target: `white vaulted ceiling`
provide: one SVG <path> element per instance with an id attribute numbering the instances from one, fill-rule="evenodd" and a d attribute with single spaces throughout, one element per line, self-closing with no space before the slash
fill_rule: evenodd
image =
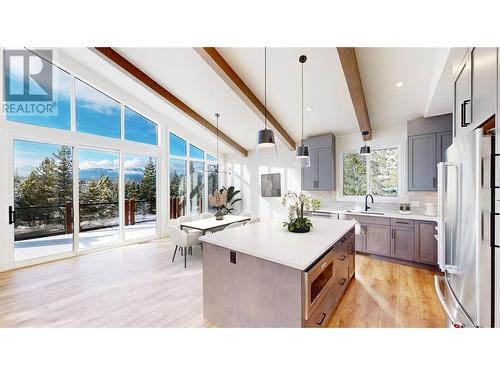
<path id="1" fill-rule="evenodd" d="M 329 133 L 339 135 L 360 132 L 336 48 L 267 48 L 267 102 L 269 110 L 296 142 L 301 140 L 301 66 L 298 59 L 301 54 L 307 55 L 308 59 L 304 66 L 304 107 L 311 107 L 312 111 L 304 111 L 305 137 Z M 373 130 L 385 127 L 402 126 L 409 120 L 422 116 L 439 114 L 451 111 L 451 88 L 447 90 L 451 80 L 452 62 L 458 58 L 449 49 L 427 48 L 355 48 L 370 118 Z M 115 48 L 118 52 L 162 85 L 203 117 L 215 124 L 214 113 L 219 112 L 222 116 L 219 128 L 247 150 L 255 149 L 256 131 L 264 126 L 257 116 L 192 47 L 180 48 Z M 199 133 L 212 144 L 215 137 L 199 125 L 176 110 L 166 102 L 135 82 L 124 73 L 87 49 L 62 49 L 83 65 L 103 75 L 117 86 L 138 98 L 142 98 L 157 111 L 183 126 Z M 217 48 L 218 51 L 260 100 L 264 103 L 264 48 Z M 397 81 L 405 81 L 404 87 L 399 88 L 394 87 Z M 226 153 L 235 152 L 225 145 L 221 150 Z"/>

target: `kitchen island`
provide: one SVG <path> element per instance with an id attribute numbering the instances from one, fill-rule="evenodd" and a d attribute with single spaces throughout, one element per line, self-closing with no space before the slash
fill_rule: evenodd
<path id="1" fill-rule="evenodd" d="M 322 327 L 326 325 L 355 272 L 354 235 L 354 221 L 313 218 L 313 229 L 308 233 L 299 234 L 288 232 L 279 221 L 264 221 L 203 236 L 203 301 L 204 317 L 219 327 Z"/>

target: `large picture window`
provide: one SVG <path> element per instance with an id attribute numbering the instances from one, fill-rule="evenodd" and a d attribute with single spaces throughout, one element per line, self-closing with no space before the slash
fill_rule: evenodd
<path id="1" fill-rule="evenodd" d="M 197 215 L 207 211 L 213 211 L 208 202 L 207 196 L 217 190 L 219 185 L 218 176 L 214 168 L 215 160 L 212 156 L 202 149 L 188 142 L 175 134 L 169 133 L 170 149 L 170 172 L 170 219 L 175 219 L 186 214 Z"/>
<path id="2" fill-rule="evenodd" d="M 153 145 L 157 145 L 157 127 L 155 123 L 149 120 L 143 116 L 125 106 L 124 131 L 124 139 L 126 140 L 144 143 Z"/>
<path id="3" fill-rule="evenodd" d="M 118 102 L 96 89 L 78 79 L 75 79 L 76 129 L 80 132 L 103 136 L 113 138 L 121 138 L 121 107 Z"/>
<path id="4" fill-rule="evenodd" d="M 396 147 L 373 150 L 370 154 L 365 156 L 357 153 L 344 153 L 342 156 L 342 178 L 343 182 L 342 187 L 342 195 L 348 197 L 363 196 L 370 193 L 375 196 L 382 197 L 399 197 L 399 149 Z"/>

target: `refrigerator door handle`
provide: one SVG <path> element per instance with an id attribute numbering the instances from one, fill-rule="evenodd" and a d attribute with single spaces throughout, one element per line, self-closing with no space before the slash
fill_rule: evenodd
<path id="1" fill-rule="evenodd" d="M 453 316 L 453 315 L 449 309 L 445 301 L 445 299 L 441 290 L 440 283 L 440 282 L 445 280 L 443 276 L 434 275 L 434 282 L 436 293 L 441 304 L 448 318 L 452 324 L 454 328 L 462 328 L 465 326 L 462 324 L 457 322 Z"/>
<path id="2" fill-rule="evenodd" d="M 446 313 L 454 328 L 463 328 L 467 327 L 478 328 L 463 308 L 452 291 L 447 279 L 446 276 L 441 276 L 435 275 L 434 277 L 436 293 L 441 304 Z M 440 287 L 440 282 L 444 283 L 447 289 L 447 295 L 449 295 L 453 303 L 456 307 L 466 319 L 467 321 L 466 323 L 458 322 L 453 316 L 446 302 Z"/>
<path id="3" fill-rule="evenodd" d="M 446 263 L 446 246 L 445 215 L 445 204 L 444 204 L 446 197 L 446 186 L 447 168 L 458 166 L 456 164 L 448 162 L 440 162 L 438 165 L 438 184 L 437 188 L 438 192 L 438 265 L 443 272 L 446 270 L 451 273 L 456 272 L 453 266 Z"/>

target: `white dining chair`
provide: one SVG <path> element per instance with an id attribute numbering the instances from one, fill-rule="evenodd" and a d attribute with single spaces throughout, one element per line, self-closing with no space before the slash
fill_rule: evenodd
<path id="1" fill-rule="evenodd" d="M 255 223 L 260 222 L 260 218 L 259 217 L 255 217 L 245 223 L 245 225 L 250 224 L 251 224 Z"/>
<path id="2" fill-rule="evenodd" d="M 169 225 L 169 233 L 171 237 L 172 241 L 175 245 L 175 248 L 172 260 L 174 262 L 177 251 L 179 248 L 184 256 L 184 268 L 186 268 L 188 251 L 192 254 L 192 248 L 197 245 L 201 245 L 201 241 L 199 239 L 200 236 L 195 234 L 191 234 L 181 229 L 174 225 Z"/>
<path id="3" fill-rule="evenodd" d="M 209 212 L 205 212 L 205 213 L 200 214 L 200 219 L 204 219 L 211 218 L 215 216 L 213 213 Z"/>
<path id="4" fill-rule="evenodd" d="M 243 226 L 244 225 L 240 222 L 234 222 L 236 223 L 232 223 L 226 226 L 224 229 L 225 230 L 233 228 L 235 228 Z"/>
<path id="5" fill-rule="evenodd" d="M 247 210 L 242 212 L 241 211 L 240 216 L 253 217 L 253 215 L 252 211 Z"/>

